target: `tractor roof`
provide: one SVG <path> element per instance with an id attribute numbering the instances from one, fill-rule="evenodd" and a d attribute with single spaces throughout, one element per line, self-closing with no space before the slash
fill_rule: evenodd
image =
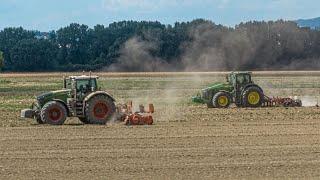
<path id="1" fill-rule="evenodd" d="M 252 74 L 252 72 L 246 71 L 240 71 L 238 72 L 231 72 L 231 74 L 237 74 L 235 75 L 240 74 Z"/>
<path id="2" fill-rule="evenodd" d="M 77 79 L 75 80 L 81 79 L 79 80 L 84 79 L 97 79 L 100 77 L 96 76 L 91 76 L 84 75 L 80 76 L 69 76 L 70 79 Z"/>

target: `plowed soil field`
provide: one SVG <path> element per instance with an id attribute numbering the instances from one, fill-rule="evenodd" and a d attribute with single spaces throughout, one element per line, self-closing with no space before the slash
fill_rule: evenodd
<path id="1" fill-rule="evenodd" d="M 302 99 L 304 104 L 311 107 L 291 108 L 276 108 L 240 109 L 233 107 L 229 109 L 207 109 L 205 105 L 190 103 L 190 97 L 208 84 L 219 81 L 224 81 L 224 73 L 155 73 L 115 74 L 99 73 L 102 88 L 111 93 L 119 102 L 134 101 L 136 105 L 143 103 L 153 102 L 156 109 L 154 116 L 155 122 L 154 126 L 126 126 L 120 123 L 110 123 L 105 126 L 84 125 L 74 118 L 69 120 L 62 126 L 37 125 L 33 120 L 24 120 L 19 117 L 20 110 L 29 106 L 33 101 L 33 96 L 46 91 L 58 89 L 62 86 L 62 74 L 57 73 L 49 74 L 0 74 L 0 179 L 275 179 L 320 179 L 320 109 L 315 106 L 318 100 L 320 91 L 320 74 L 316 72 L 255 72 L 254 76 L 255 82 L 261 85 L 267 95 L 274 96 L 297 96 Z"/>

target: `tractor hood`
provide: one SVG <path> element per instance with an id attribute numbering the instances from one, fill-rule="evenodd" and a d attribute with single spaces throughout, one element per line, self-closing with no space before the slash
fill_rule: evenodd
<path id="1" fill-rule="evenodd" d="M 56 99 L 61 100 L 65 102 L 66 102 L 69 95 L 71 91 L 70 89 L 64 89 L 66 90 L 62 90 L 52 91 L 41 94 L 36 97 L 38 101 L 41 106 L 48 102 Z"/>
<path id="2" fill-rule="evenodd" d="M 218 82 L 219 83 L 214 83 L 210 85 L 206 88 L 202 89 L 201 92 L 197 94 L 197 96 L 192 97 L 192 101 L 196 103 L 204 103 L 210 101 L 210 98 L 212 98 L 212 94 L 214 94 L 219 91 L 224 91 L 231 92 L 233 91 L 233 87 L 232 85 L 228 83 L 224 83 Z"/>
<path id="3" fill-rule="evenodd" d="M 44 98 L 58 96 L 67 94 L 72 90 L 59 90 L 55 91 L 52 91 L 41 94 L 37 96 L 37 100 L 39 98 Z"/>
<path id="4" fill-rule="evenodd" d="M 218 82 L 219 83 L 214 83 L 210 85 L 206 88 L 201 91 L 216 90 L 225 90 L 229 91 L 232 90 L 233 86 L 228 83 L 224 83 Z"/>

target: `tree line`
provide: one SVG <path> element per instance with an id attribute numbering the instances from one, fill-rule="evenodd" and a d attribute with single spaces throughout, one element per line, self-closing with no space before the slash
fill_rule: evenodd
<path id="1" fill-rule="evenodd" d="M 86 25 L 73 23 L 66 27 L 61 28 L 55 31 L 43 32 L 26 30 L 21 27 L 17 28 L 9 27 L 0 31 L 0 67 L 5 71 L 23 71 L 27 72 L 42 71 L 84 71 L 95 70 L 118 71 L 205 71 L 228 70 L 304 70 L 309 69 L 316 70 L 320 68 L 319 58 L 320 54 L 320 32 L 309 28 L 300 28 L 295 22 L 279 20 L 278 21 L 260 22 L 255 21 L 239 24 L 233 28 L 215 24 L 211 21 L 200 19 L 189 22 L 178 22 L 173 25 L 164 25 L 159 22 L 135 21 L 123 21 L 113 23 L 107 26 L 97 25 L 91 28 Z M 148 68 L 150 64 L 153 64 L 152 68 Z"/>

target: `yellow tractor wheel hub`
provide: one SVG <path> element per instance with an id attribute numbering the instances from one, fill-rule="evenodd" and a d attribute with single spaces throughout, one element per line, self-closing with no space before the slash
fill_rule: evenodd
<path id="1" fill-rule="evenodd" d="M 221 96 L 218 98 L 218 102 L 221 107 L 224 107 L 228 105 L 229 101 L 227 96 Z"/>
<path id="2" fill-rule="evenodd" d="M 249 104 L 254 105 L 258 104 L 260 101 L 260 94 L 257 92 L 250 92 L 248 96 L 248 100 Z"/>

